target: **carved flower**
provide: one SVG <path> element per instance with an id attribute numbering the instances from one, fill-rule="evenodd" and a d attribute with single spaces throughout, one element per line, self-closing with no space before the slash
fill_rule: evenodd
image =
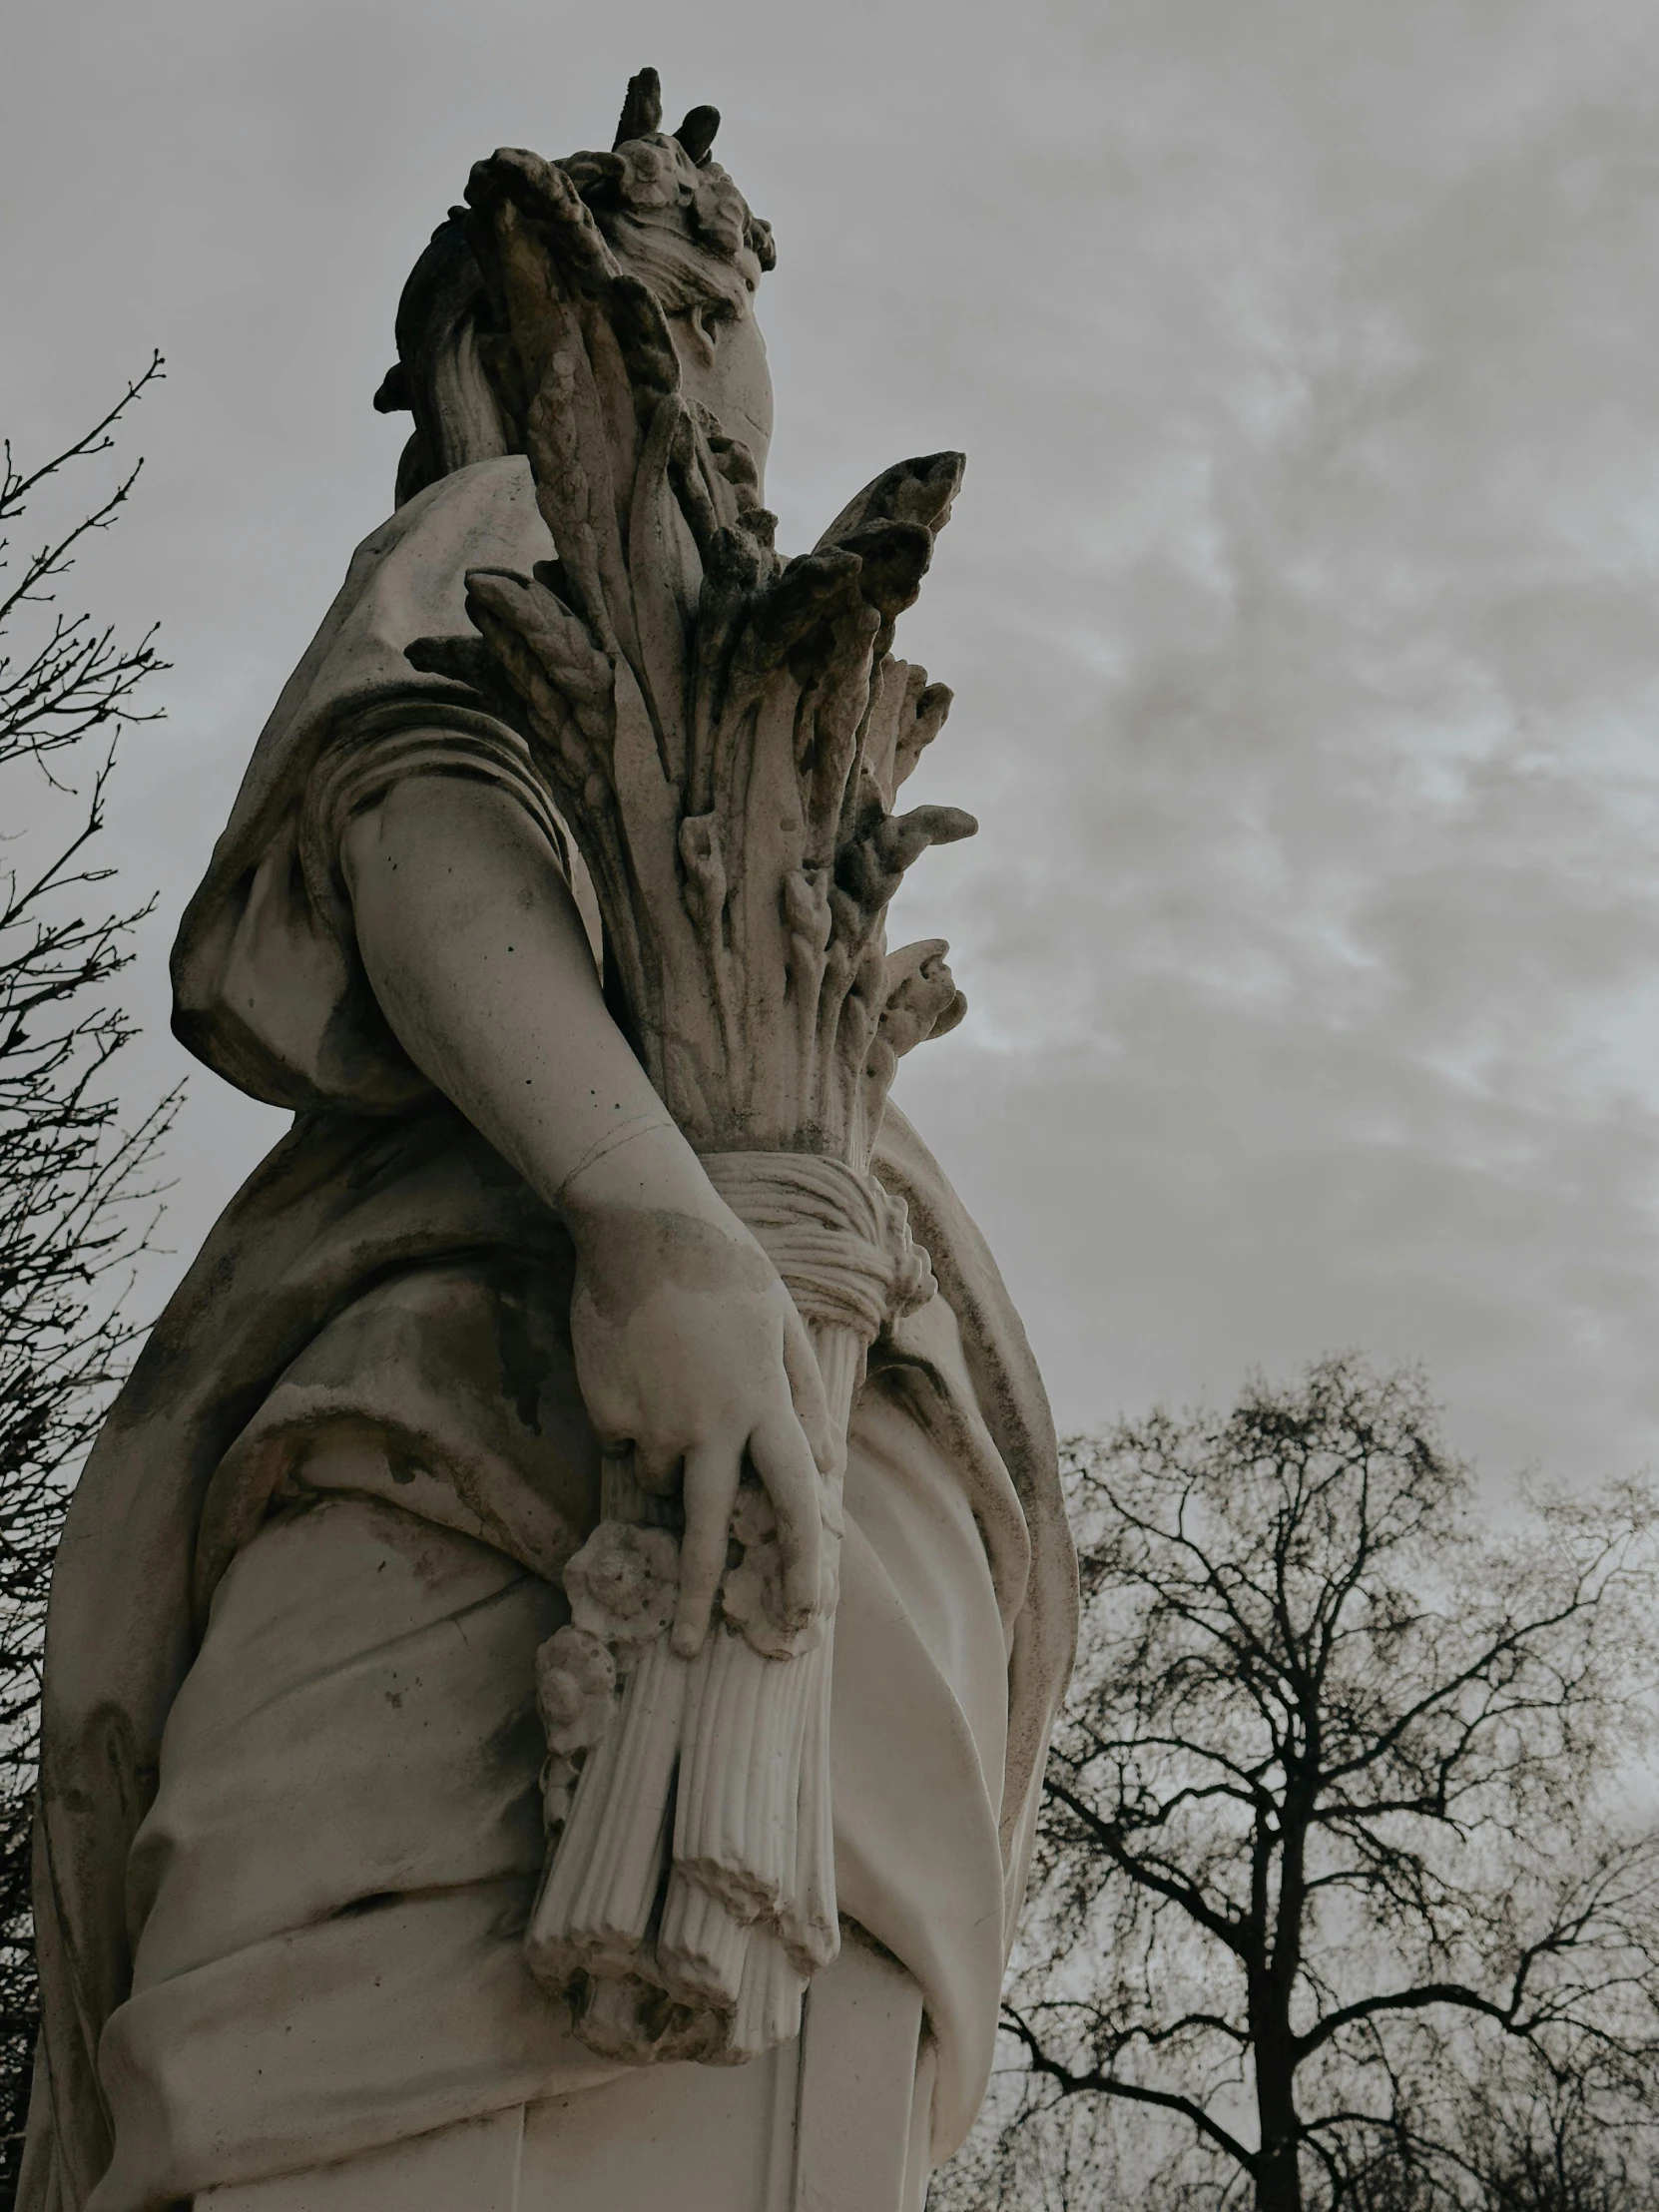
<path id="1" fill-rule="evenodd" d="M 616 151 L 622 172 L 618 182 L 621 196 L 631 209 L 648 210 L 674 207 L 681 197 L 682 183 L 679 172 L 683 161 L 677 149 L 659 141 L 644 139 L 631 142 Z"/>
<path id="2" fill-rule="evenodd" d="M 776 1659 L 795 1657 L 815 1647 L 823 1637 L 821 1621 L 802 1631 L 785 1627 L 782 1556 L 776 1533 L 776 1515 L 766 1491 L 748 1483 L 741 1490 L 731 1521 L 731 1537 L 743 1547 L 741 1559 L 728 1569 L 722 1583 L 721 1604 L 725 1618 L 757 1650 Z"/>
<path id="3" fill-rule="evenodd" d="M 611 1653 L 597 1636 L 581 1628 L 566 1625 L 537 1650 L 535 1666 L 537 1700 L 550 1752 L 563 1757 L 591 1747 L 603 1736 L 612 1716 L 617 1670 Z"/>
<path id="4" fill-rule="evenodd" d="M 668 1628 L 678 1603 L 679 1553 L 675 1539 L 666 1530 L 613 1521 L 602 1522 L 563 1571 L 574 1626 L 614 1647 L 647 1643 Z"/>
<path id="5" fill-rule="evenodd" d="M 733 260 L 745 246 L 749 212 L 740 192 L 724 170 L 712 162 L 700 171 L 692 195 L 692 221 L 700 237 L 726 258 Z"/>

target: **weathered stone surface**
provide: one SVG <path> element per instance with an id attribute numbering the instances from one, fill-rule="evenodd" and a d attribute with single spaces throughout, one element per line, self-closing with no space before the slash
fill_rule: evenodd
<path id="1" fill-rule="evenodd" d="M 128 2212 L 187 2200 L 225 2212 L 387 2212 L 601 2203 L 611 2212 L 901 2212 L 966 2129 L 982 2092 L 1048 1727 L 1072 1652 L 1074 1585 L 1042 1388 L 988 1253 L 888 1093 L 900 1055 L 963 1016 L 939 942 L 886 950 L 887 904 L 922 851 L 975 826 L 948 806 L 894 809 L 950 698 L 891 651 L 962 478 L 958 455 L 927 455 L 878 476 L 799 559 L 779 555 L 763 495 L 773 401 L 753 301 L 774 242 L 712 155 L 712 108 L 665 134 L 655 77 L 641 73 L 610 152 L 483 161 L 406 286 L 381 406 L 413 413 L 393 517 L 369 539 L 268 728 L 174 954 L 179 1035 L 231 1081 L 300 1110 L 294 1131 L 232 1205 L 156 1332 L 89 1465 L 66 1538 L 49 1630 L 39 1903 L 47 2024 L 22 2202 L 34 2212 Z"/>

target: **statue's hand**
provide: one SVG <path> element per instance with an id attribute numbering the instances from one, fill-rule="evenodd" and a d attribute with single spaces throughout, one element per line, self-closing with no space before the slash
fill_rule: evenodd
<path id="1" fill-rule="evenodd" d="M 832 1466 L 834 1448 L 816 1358 L 788 1292 L 759 1245 L 714 1192 L 676 1132 L 645 1131 L 573 1177 L 560 1196 L 578 1250 L 571 1322 L 577 1374 L 590 1416 L 606 1449 L 633 1446 L 637 1478 L 647 1490 L 668 1491 L 679 1477 L 686 1521 L 674 1649 L 689 1658 L 702 1646 L 728 1550 L 729 1526 L 746 1457 L 771 1497 L 777 1519 L 790 1633 L 809 1627 L 820 1609 L 821 1469 Z"/>

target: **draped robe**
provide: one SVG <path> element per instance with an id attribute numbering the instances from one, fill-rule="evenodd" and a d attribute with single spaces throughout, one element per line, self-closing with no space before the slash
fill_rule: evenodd
<path id="1" fill-rule="evenodd" d="M 543 1860 L 532 1655 L 566 1613 L 557 1575 L 597 1517 L 597 1451 L 575 1381 L 568 1314 L 573 1255 L 561 1222 L 401 1053 L 364 976 L 337 861 L 340 824 L 402 774 L 480 776 L 513 793 L 559 851 L 563 840 L 532 747 L 482 676 L 463 600 L 468 566 L 528 569 L 551 551 L 522 457 L 463 468 L 412 499 L 358 549 L 337 599 L 269 722 L 175 950 L 176 1029 L 196 1056 L 252 1094 L 294 1109 L 294 1125 L 237 1195 L 154 1329 L 99 1437 L 69 1511 L 49 1612 L 35 1892 L 44 2016 L 20 2205 L 28 2212 L 140 2212 L 599 2084 L 614 2076 L 525 1969 L 519 1939 Z M 939 1294 L 877 1342 L 851 1423 L 833 1686 L 832 1767 L 839 1908 L 921 1986 L 936 2160 L 971 2124 L 989 2069 L 1001 1974 L 1023 1887 L 1044 1749 L 1075 1641 L 1075 1579 L 1048 1409 L 1024 1336 L 984 1243 L 913 1130 L 889 1106 L 873 1164 L 931 1258 Z"/>

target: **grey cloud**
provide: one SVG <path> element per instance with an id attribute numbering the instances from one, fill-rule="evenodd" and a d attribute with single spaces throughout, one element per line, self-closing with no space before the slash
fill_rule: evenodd
<path id="1" fill-rule="evenodd" d="M 1231 1390 L 1244 1367 L 1352 1342 L 1432 1365 L 1460 1439 L 1501 1469 L 1533 1457 L 1573 1477 L 1632 1462 L 1656 1447 L 1659 752 L 1659 378 L 1655 378 L 1659 20 L 1642 1 L 1110 0 L 1040 9 L 863 0 L 823 12 L 725 0 L 693 14 L 650 0 L 600 24 L 519 1 L 292 0 L 280 10 L 95 1 L 11 28 L 1 243 L 11 314 L 0 348 L 12 432 L 38 444 L 79 420 L 154 337 L 174 379 L 145 424 L 146 497 L 88 579 L 114 611 L 168 623 L 172 723 L 130 758 L 121 857 L 176 916 L 223 816 L 254 732 L 388 489 L 397 431 L 368 413 L 402 271 L 481 151 L 503 141 L 560 149 L 602 136 L 631 67 L 656 60 L 675 99 L 719 101 L 725 154 L 782 241 L 763 306 L 781 399 L 772 494 L 793 545 L 898 453 L 964 444 L 968 484 L 905 642 L 960 698 L 924 790 L 980 812 L 985 835 L 918 868 L 904 929 L 952 936 L 971 1021 L 908 1068 L 902 1084 L 1003 1254 L 1068 1421 L 1162 1394 Z M 276 1125 L 202 1076 L 195 1085 L 172 1235 L 185 1251 Z M 134 1084 L 165 1073 L 159 927 L 141 983 L 151 1032 Z"/>

